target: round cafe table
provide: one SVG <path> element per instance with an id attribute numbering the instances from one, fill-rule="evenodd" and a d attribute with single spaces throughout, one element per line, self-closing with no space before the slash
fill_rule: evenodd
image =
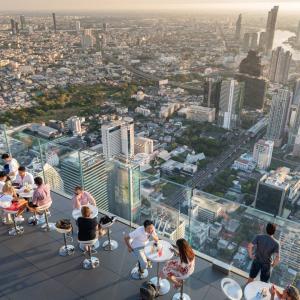
<path id="1" fill-rule="evenodd" d="M 259 281 L 254 281 L 248 284 L 247 284 L 244 290 L 244 296 L 246 300 L 259 300 L 257 299 L 265 300 L 269 300 L 271 299 L 271 295 L 269 289 L 271 288 L 272 284 Z M 267 291 L 267 296 L 265 297 L 259 295 L 264 287 Z M 275 300 L 279 300 L 280 299 L 276 296 L 275 295 Z"/>
<path id="2" fill-rule="evenodd" d="M 32 189 L 28 192 L 24 192 L 23 190 L 25 189 L 21 188 L 20 190 L 17 190 L 17 195 L 18 193 L 19 197 L 24 198 L 32 198 L 33 196 L 34 190 Z"/>
<path id="3" fill-rule="evenodd" d="M 159 247 L 162 246 L 162 254 L 163 255 L 159 256 L 157 250 L 153 250 L 154 243 L 153 241 L 149 242 L 145 248 L 145 254 L 148 260 L 149 260 L 154 263 L 157 263 L 157 276 L 153 278 L 149 281 L 156 286 L 159 292 L 159 295 L 164 295 L 168 293 L 170 289 L 170 284 L 168 280 L 166 279 L 162 279 L 159 277 L 160 267 L 160 263 L 163 263 L 168 261 L 172 258 L 174 254 L 169 248 L 173 248 L 171 244 L 168 242 L 163 240 L 159 240 L 158 245 L 159 243 Z"/>
<path id="4" fill-rule="evenodd" d="M 89 207 L 92 213 L 91 218 L 94 218 L 98 216 L 98 208 L 95 206 L 93 206 L 89 204 L 88 205 L 84 205 Z M 80 217 L 82 217 L 81 211 L 81 207 L 80 209 L 73 209 L 72 214 L 73 219 L 77 220 Z M 100 244 L 98 240 L 97 241 L 93 246 L 93 249 L 95 249 L 99 248 Z M 80 249 L 84 251 L 84 245 L 81 244 L 79 245 Z"/>

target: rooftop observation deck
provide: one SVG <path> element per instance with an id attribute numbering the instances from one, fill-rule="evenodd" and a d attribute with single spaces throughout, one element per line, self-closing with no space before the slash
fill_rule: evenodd
<path id="1" fill-rule="evenodd" d="M 107 252 L 99 248 L 96 255 L 100 260 L 100 267 L 92 270 L 86 270 L 82 268 L 83 254 L 78 248 L 76 235 L 74 232 L 75 255 L 61 258 L 58 254 L 58 250 L 63 244 L 63 236 L 56 231 L 44 232 L 37 226 L 31 226 L 24 223 L 25 233 L 21 236 L 9 236 L 7 232 L 9 226 L 1 225 L 0 232 L 0 299 L 91 299 L 132 300 L 139 299 L 139 288 L 143 281 L 135 281 L 130 278 L 130 272 L 136 261 L 133 256 L 129 254 L 123 242 L 123 233 L 132 230 L 128 225 L 118 222 L 112 227 L 112 237 L 119 242 L 118 250 Z M 185 290 L 193 299 L 202 300 L 206 299 L 213 300 L 226 299 L 221 290 L 220 281 L 226 275 L 212 269 L 212 264 L 197 257 L 195 273 L 185 282 Z M 70 200 L 53 193 L 53 204 L 49 221 L 54 222 L 61 218 L 71 218 L 71 212 L 72 208 Z M 243 286 L 246 280 L 235 274 L 229 275 Z M 167 295 L 157 298 L 162 300 L 171 299 L 175 291 L 172 289 Z M 149 278 L 155 276 L 155 266 L 150 271 Z"/>

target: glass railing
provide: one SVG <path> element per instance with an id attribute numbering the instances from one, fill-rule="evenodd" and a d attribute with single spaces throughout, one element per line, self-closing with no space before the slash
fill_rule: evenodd
<path id="1" fill-rule="evenodd" d="M 200 256 L 212 261 L 216 259 L 229 265 L 232 270 L 246 276 L 250 269 L 251 261 L 248 256 L 247 247 L 256 234 L 264 233 L 264 229 L 267 222 L 275 222 L 278 226 L 276 237 L 281 243 L 281 263 L 273 270 L 271 281 L 281 286 L 293 283 L 300 279 L 300 224 L 289 220 L 274 216 L 256 209 L 209 194 L 165 179 L 158 170 L 152 170 L 148 172 L 141 172 L 138 166 L 115 160 L 106 161 L 100 151 L 88 149 L 81 150 L 66 144 L 60 140 L 56 141 L 45 140 L 25 133 L 16 133 L 1 129 L 0 136 L 2 142 L 0 152 L 9 152 L 35 176 L 43 176 L 46 182 L 50 185 L 52 190 L 65 196 L 71 197 L 75 186 L 80 185 L 93 194 L 100 209 L 116 215 L 136 225 L 142 224 L 145 219 L 152 219 L 159 234 L 173 241 L 183 237 L 187 239 Z"/>

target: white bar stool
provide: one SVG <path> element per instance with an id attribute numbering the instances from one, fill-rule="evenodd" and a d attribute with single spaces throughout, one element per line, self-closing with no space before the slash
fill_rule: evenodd
<path id="1" fill-rule="evenodd" d="M 83 268 L 86 269 L 93 269 L 99 267 L 99 265 L 100 263 L 98 258 L 91 255 L 97 253 L 96 249 L 95 251 L 94 249 L 92 253 L 92 247 L 98 240 L 98 238 L 95 238 L 97 239 L 86 241 L 82 241 L 78 240 L 78 241 L 80 244 L 88 247 L 87 254 L 88 254 L 88 258 L 86 258 L 83 262 Z"/>
<path id="2" fill-rule="evenodd" d="M 75 253 L 75 247 L 72 245 L 67 244 L 66 235 L 67 234 L 71 232 L 72 232 L 73 228 L 72 227 L 69 229 L 64 229 L 56 227 L 57 232 L 62 233 L 64 238 L 64 246 L 62 246 L 59 250 L 59 255 L 62 256 L 69 256 Z"/>
<path id="3" fill-rule="evenodd" d="M 14 235 L 12 236 L 21 235 L 24 233 L 24 227 L 22 226 L 17 225 L 16 222 L 15 218 L 18 211 L 14 211 L 5 209 L 3 209 L 4 212 L 11 215 L 12 216 L 13 224 L 13 228 L 10 229 L 8 233 L 10 234 L 8 235 Z"/>

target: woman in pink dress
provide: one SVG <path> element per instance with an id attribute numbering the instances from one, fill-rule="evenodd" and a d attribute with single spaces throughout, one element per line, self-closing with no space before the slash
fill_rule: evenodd
<path id="1" fill-rule="evenodd" d="M 182 284 L 183 280 L 192 274 L 194 270 L 195 262 L 195 255 L 191 247 L 185 239 L 179 239 L 175 242 L 178 249 L 178 258 L 168 261 L 165 265 L 162 271 L 162 275 L 172 282 L 174 283 L 175 288 L 179 288 Z"/>

